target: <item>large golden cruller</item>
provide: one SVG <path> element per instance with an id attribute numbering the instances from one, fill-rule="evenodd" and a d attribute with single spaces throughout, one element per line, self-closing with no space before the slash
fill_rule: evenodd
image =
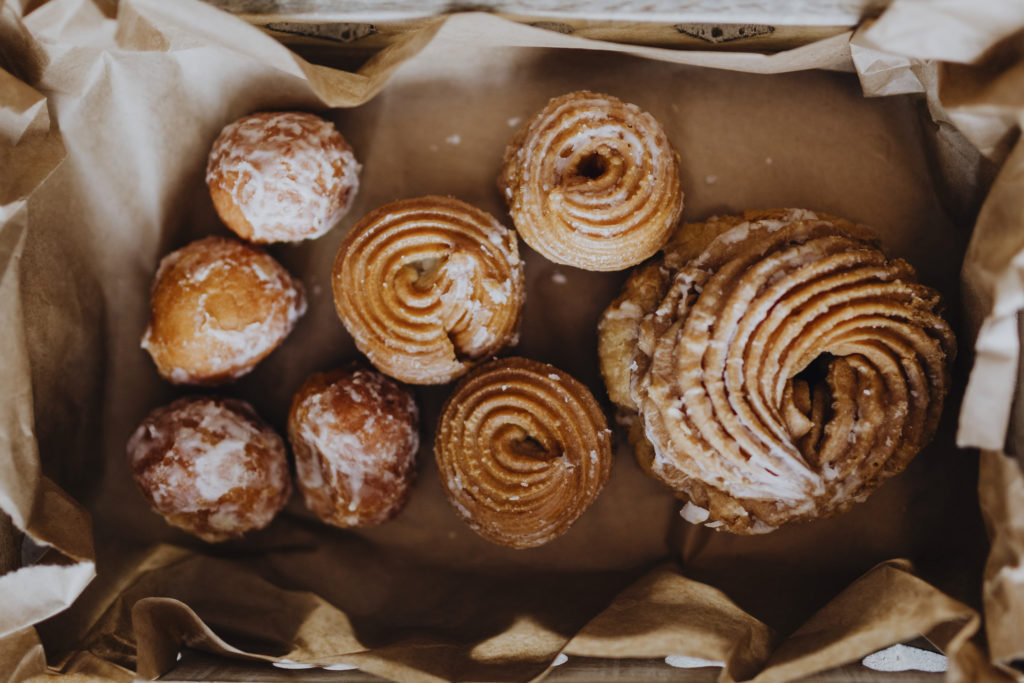
<path id="1" fill-rule="evenodd" d="M 627 414 L 637 415 L 631 435 L 643 467 L 689 500 L 683 512 L 688 519 L 742 534 L 765 533 L 785 523 L 834 515 L 865 499 L 882 481 L 901 471 L 934 435 L 949 386 L 949 366 L 956 352 L 954 334 L 939 314 L 939 293 L 916 282 L 912 267 L 901 259 L 890 260 L 879 250 L 876 236 L 861 226 L 805 211 L 787 210 L 711 219 L 705 224 L 685 227 L 660 260 L 634 272 L 621 295 L 605 312 L 600 327 L 602 367 L 612 397 Z"/>

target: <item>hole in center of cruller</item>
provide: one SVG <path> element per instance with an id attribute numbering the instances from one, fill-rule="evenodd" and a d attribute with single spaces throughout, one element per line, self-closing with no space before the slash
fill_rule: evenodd
<path id="1" fill-rule="evenodd" d="M 801 439 L 813 430 L 816 425 L 821 426 L 830 420 L 831 389 L 828 383 L 828 376 L 833 363 L 839 359 L 830 353 L 822 353 L 790 380 L 790 397 L 781 407 L 788 429 L 794 438 Z M 807 455 L 814 450 L 811 443 L 801 444 L 801 450 Z"/>
<path id="2" fill-rule="evenodd" d="M 600 154 L 594 153 L 582 158 L 576 169 L 576 174 L 581 177 L 592 180 L 600 178 L 608 169 L 607 161 Z"/>
<path id="3" fill-rule="evenodd" d="M 803 380 L 808 386 L 813 387 L 820 386 L 826 383 L 829 369 L 836 356 L 826 352 L 821 354 L 793 378 L 795 380 Z"/>
<path id="4" fill-rule="evenodd" d="M 524 433 L 521 437 L 511 442 L 510 448 L 516 455 L 536 460 L 546 461 L 559 457 L 560 453 L 554 453 L 550 451 L 538 440 Z"/>
<path id="5" fill-rule="evenodd" d="M 415 275 L 414 286 L 422 290 L 427 290 L 432 287 L 445 260 L 440 257 L 427 257 L 409 263 L 408 266 Z"/>

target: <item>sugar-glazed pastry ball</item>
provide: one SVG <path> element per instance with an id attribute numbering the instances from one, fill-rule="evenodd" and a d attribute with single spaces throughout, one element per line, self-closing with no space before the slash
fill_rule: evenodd
<path id="1" fill-rule="evenodd" d="M 291 487 L 284 441 L 261 420 L 249 404 L 237 400 L 214 398 L 184 398 L 152 411 L 131 436 L 127 445 L 128 462 L 135 482 L 154 510 L 170 524 L 209 542 L 223 541 L 267 526 L 287 501 Z"/>
<path id="2" fill-rule="evenodd" d="M 214 385 L 227 382 L 247 373 L 284 340 L 306 308 L 303 286 L 274 259 L 258 248 L 230 238 L 208 237 L 169 254 L 161 261 L 152 287 L 150 319 L 141 346 L 149 352 L 162 378 L 176 384 Z"/>
<path id="3" fill-rule="evenodd" d="M 397 515 L 407 501 L 415 475 L 415 457 L 419 443 L 417 406 L 410 392 L 381 373 L 356 366 L 310 376 L 294 396 L 288 423 L 289 438 L 295 458 L 297 483 L 308 508 L 324 521 L 339 527 L 367 526 L 381 523 Z"/>
<path id="4" fill-rule="evenodd" d="M 206 179 L 216 211 L 225 224 L 242 238 L 259 243 L 300 241 L 319 237 L 328 231 L 348 210 L 358 190 L 360 168 L 348 143 L 331 123 L 313 114 L 301 112 L 264 112 L 246 116 L 226 126 L 213 144 L 207 167 Z"/>

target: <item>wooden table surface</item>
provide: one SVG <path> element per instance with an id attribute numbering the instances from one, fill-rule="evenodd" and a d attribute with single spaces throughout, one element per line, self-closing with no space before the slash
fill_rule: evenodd
<path id="1" fill-rule="evenodd" d="M 313 683 L 369 683 L 386 680 L 358 670 L 330 671 L 319 669 L 284 669 L 268 664 L 226 659 L 193 650 L 185 650 L 177 667 L 158 680 L 170 683 L 194 682 L 231 683 L 246 681 L 257 683 L 286 683 L 292 681 L 307 681 Z M 683 669 L 672 667 L 657 659 L 599 659 L 572 657 L 564 664 L 553 669 L 545 679 L 545 683 L 574 683 L 616 681 L 697 683 L 715 683 L 720 672 L 718 668 Z M 944 674 L 914 671 L 891 673 L 874 671 L 859 664 L 851 664 L 814 675 L 804 680 L 826 683 L 938 683 L 944 679 Z"/>

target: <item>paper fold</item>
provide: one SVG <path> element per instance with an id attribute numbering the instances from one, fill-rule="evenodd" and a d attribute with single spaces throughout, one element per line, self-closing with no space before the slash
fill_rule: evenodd
<path id="1" fill-rule="evenodd" d="M 976 344 L 976 359 L 962 410 L 958 440 L 962 445 L 1002 451 L 1006 445 L 1011 407 L 1018 389 L 1017 384 L 1020 343 L 1018 336 L 1017 315 L 1024 307 L 1024 210 L 1024 145 L 1018 145 L 1003 166 L 979 216 L 964 265 L 965 296 L 968 303 L 976 306 L 975 310 L 988 312 L 981 318 Z"/>
<path id="2" fill-rule="evenodd" d="M 974 648 L 967 641 L 979 629 L 980 617 L 973 609 L 948 597 L 913 575 L 911 564 L 902 560 L 894 560 L 877 566 L 855 582 L 813 616 L 773 652 L 764 672 L 752 679 L 757 683 L 790 681 L 836 665 L 859 661 L 868 655 L 896 643 L 908 641 L 921 634 L 929 634 L 943 626 L 952 624 L 956 629 L 940 643 L 952 664 L 950 679 L 955 681 L 982 680 L 960 670 L 958 664 L 965 648 Z"/>
<path id="3" fill-rule="evenodd" d="M 1000 41 L 1016 32 L 1024 23 L 1024 5 L 1000 0 L 973 0 L 969 3 L 953 0 L 895 0 L 866 33 L 865 39 L 877 48 L 889 53 L 927 60 L 967 63 L 973 62 Z"/>
<path id="4" fill-rule="evenodd" d="M 1024 307 L 1024 144 L 1009 147 L 1024 121 L 1024 74 L 1020 39 L 1011 37 L 1024 27 L 1024 12 L 1019 4 L 981 1 L 968 7 L 955 2 L 921 3 L 898 0 L 879 20 L 858 33 L 851 51 L 866 89 L 882 95 L 885 88 L 899 92 L 924 92 L 934 120 L 950 123 L 984 155 L 1002 165 L 979 211 L 962 270 L 964 306 L 973 342 L 973 365 L 959 416 L 958 445 L 983 449 L 980 466 L 979 497 L 992 544 L 985 575 L 985 624 L 992 658 L 1006 665 L 1022 655 L 1024 602 L 1024 575 L 1018 570 L 1024 560 L 1024 498 L 1020 496 L 1021 461 L 1003 454 L 1009 443 L 1023 444 L 1020 434 L 1011 434 L 1011 408 L 1020 401 L 1019 369 L 1021 346 L 1019 316 Z"/>
<path id="5" fill-rule="evenodd" d="M 744 612 L 720 591 L 681 575 L 675 566 L 668 565 L 654 570 L 616 597 L 610 605 L 577 633 L 562 651 L 568 655 L 590 657 L 642 657 L 662 659 L 669 656 L 682 655 L 725 663 L 723 680 L 745 680 L 751 678 L 762 668 L 770 653 L 776 637 L 768 626 Z"/>
<path id="6" fill-rule="evenodd" d="M 990 651 L 993 659 L 1009 667 L 1013 661 L 1024 659 L 1024 620 L 1021 616 L 1024 605 L 1024 509 L 1024 476 L 1017 460 L 1007 457 L 997 450 L 982 453 L 980 489 L 985 493 L 982 503 L 992 541 L 992 550 L 986 566 L 984 592 L 985 619 Z"/>
<path id="7" fill-rule="evenodd" d="M 95 574 L 88 514 L 42 474 L 36 436 L 36 408 L 32 383 L 29 323 L 23 287 L 26 249 L 30 222 L 27 199 L 46 180 L 65 156 L 61 137 L 50 119 L 46 97 L 6 71 L 0 69 L 0 168 L 5 170 L 0 176 L 0 348 L 4 348 L 0 360 L 0 510 L 9 517 L 13 526 L 37 543 L 56 551 L 37 564 L 18 568 L 18 548 L 12 552 L 15 567 L 0 576 L 0 595 L 5 608 L 0 613 L 0 647 L 15 650 L 23 643 L 34 654 L 21 656 L 9 676 L 14 677 L 39 668 L 38 646 L 25 629 L 69 607 Z M 9 11 L 0 7 L 2 34 L 23 36 L 21 24 Z"/>

